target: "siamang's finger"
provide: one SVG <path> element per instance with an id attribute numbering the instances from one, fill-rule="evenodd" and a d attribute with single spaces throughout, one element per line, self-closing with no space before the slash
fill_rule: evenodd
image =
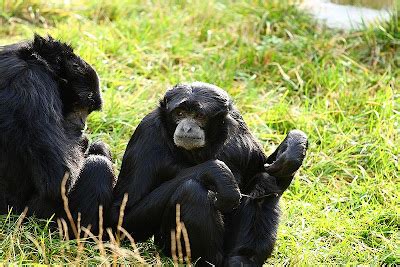
<path id="1" fill-rule="evenodd" d="M 217 209 L 223 212 L 227 212 L 237 207 L 240 203 L 241 194 L 239 187 L 233 174 L 229 168 L 224 162 L 217 160 L 208 161 L 209 163 L 206 170 L 200 178 L 203 184 L 206 188 L 210 190 L 215 191 L 216 195 L 215 205 Z"/>
<path id="2" fill-rule="evenodd" d="M 89 145 L 88 155 L 99 155 L 104 156 L 110 160 L 112 160 L 111 153 L 109 147 L 103 142 L 98 140 Z"/>
<path id="3" fill-rule="evenodd" d="M 305 133 L 299 130 L 291 130 L 288 134 L 284 140 L 279 146 L 276 150 L 268 159 L 266 164 L 264 165 L 266 172 L 276 177 L 288 177 L 293 176 L 295 172 L 299 169 L 306 154 L 308 143 L 307 137 Z"/>

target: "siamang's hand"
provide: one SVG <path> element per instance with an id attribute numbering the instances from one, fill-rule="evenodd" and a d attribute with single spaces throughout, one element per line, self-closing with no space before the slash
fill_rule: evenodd
<path id="1" fill-rule="evenodd" d="M 228 212 L 235 208 L 239 205 L 241 196 L 240 190 L 238 186 L 237 182 L 233 174 L 227 165 L 223 162 L 219 160 L 211 160 L 204 163 L 203 171 L 199 177 L 200 182 L 209 190 L 213 191 L 217 194 L 215 196 L 216 198 L 214 203 L 216 208 L 222 212 Z"/>
<path id="2" fill-rule="evenodd" d="M 98 140 L 90 144 L 89 148 L 87 152 L 87 155 L 99 155 L 104 156 L 110 160 L 111 161 L 112 159 L 110 150 L 108 146 L 103 142 Z"/>
<path id="3" fill-rule="evenodd" d="M 308 142 L 307 137 L 305 133 L 299 130 L 291 130 L 288 134 L 282 143 L 278 147 L 273 154 L 268 157 L 267 162 L 264 166 L 267 173 L 277 178 L 277 183 L 278 181 L 280 187 L 284 190 L 288 187 L 295 173 L 300 167 L 305 157 L 308 146 Z"/>
<path id="4" fill-rule="evenodd" d="M 89 140 L 87 136 L 88 135 L 83 134 L 80 138 L 79 141 L 79 145 L 81 148 L 82 153 L 86 153 L 87 150 L 89 146 Z"/>

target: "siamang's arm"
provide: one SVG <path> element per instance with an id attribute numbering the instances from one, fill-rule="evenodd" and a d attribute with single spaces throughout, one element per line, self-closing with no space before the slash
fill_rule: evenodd
<path id="1" fill-rule="evenodd" d="M 13 149 L 13 153 L 18 154 L 21 161 L 25 166 L 30 166 L 31 178 L 36 189 L 40 195 L 52 199 L 60 199 L 60 188 L 62 179 L 70 164 L 75 164 L 74 159 L 64 152 L 69 150 L 69 145 L 62 126 L 62 105 L 58 95 L 58 84 L 43 70 L 44 66 L 30 65 L 25 61 L 8 56 L 6 60 L 1 61 L 0 70 L 2 78 L 0 82 L 0 129 L 2 133 L 0 142 L 4 149 Z M 77 175 L 71 172 L 72 176 Z"/>
<path id="2" fill-rule="evenodd" d="M 127 208 L 135 204 L 152 191 L 156 187 L 160 185 L 163 181 L 174 177 L 179 170 L 179 166 L 175 165 L 166 144 L 162 143 L 168 138 L 163 135 L 163 131 L 159 117 L 156 111 L 146 116 L 138 126 L 127 146 L 123 160 L 117 184 L 114 190 L 114 212 L 118 213 L 125 193 L 128 193 L 128 199 Z M 113 217 L 118 215 L 114 214 Z"/>
<path id="3" fill-rule="evenodd" d="M 179 186 L 185 181 L 192 179 L 198 181 L 208 189 L 212 188 L 215 189 L 216 195 L 215 204 L 216 208 L 224 212 L 229 211 L 238 206 L 241 196 L 240 191 L 232 173 L 226 165 L 222 161 L 216 160 L 211 160 L 201 164 L 182 170 L 175 178 L 163 183 L 137 203 L 126 210 L 123 225 L 138 240 L 145 240 L 156 232 L 161 221 L 156 219 L 162 215 L 171 196 Z"/>

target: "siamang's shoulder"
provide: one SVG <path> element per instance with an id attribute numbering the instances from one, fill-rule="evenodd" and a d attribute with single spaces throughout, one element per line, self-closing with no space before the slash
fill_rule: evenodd
<path id="1" fill-rule="evenodd" d="M 162 127 L 162 122 L 160 114 L 160 112 L 156 109 L 151 112 L 144 117 L 137 127 L 134 133 L 134 136 L 138 134 L 142 134 L 143 133 L 148 134 L 151 132 L 158 132 Z"/>
<path id="2" fill-rule="evenodd" d="M 160 112 L 156 109 L 150 113 L 145 116 L 136 128 L 129 142 L 128 147 L 133 147 L 137 146 L 141 148 L 145 146 L 156 147 L 159 145 L 163 147 L 163 142 L 165 134 L 165 130 L 162 124 L 163 124 L 161 119 Z"/>

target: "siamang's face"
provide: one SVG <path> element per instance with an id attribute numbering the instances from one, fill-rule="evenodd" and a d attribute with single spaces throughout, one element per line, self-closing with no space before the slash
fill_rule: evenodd
<path id="1" fill-rule="evenodd" d="M 66 58 L 63 63 L 63 77 L 66 82 L 63 87 L 63 93 L 69 95 L 71 103 L 68 103 L 75 109 L 82 112 L 89 112 L 101 109 L 102 101 L 99 86 L 99 80 L 96 71 L 87 63 L 82 59 L 74 54 Z"/>
<path id="2" fill-rule="evenodd" d="M 187 150 L 191 150 L 197 148 L 205 146 L 206 142 L 205 137 L 205 127 L 207 124 L 207 117 L 203 114 L 198 111 L 193 111 L 177 107 L 179 108 L 174 109 L 171 115 L 171 117 L 175 124 L 176 128 L 174 134 L 174 142 L 176 146 L 181 147 Z"/>
<path id="3" fill-rule="evenodd" d="M 63 75 L 66 81 L 61 88 L 63 97 L 65 120 L 70 127 L 71 131 L 74 130 L 78 134 L 83 132 L 86 126 L 86 120 L 88 116 L 92 111 L 100 109 L 102 101 L 100 94 L 98 76 L 92 67 L 80 58 L 77 56 L 73 55 L 64 61 L 64 71 Z"/>
<path id="4" fill-rule="evenodd" d="M 176 86 L 167 92 L 161 105 L 167 117 L 169 130 L 173 135 L 173 140 L 175 145 L 186 150 L 192 150 L 204 147 L 210 145 L 210 140 L 218 139 L 218 135 L 223 135 L 223 123 L 228 113 L 230 102 L 229 98 L 225 91 L 215 86 L 204 83 L 197 82 L 190 84 L 181 84 Z"/>

